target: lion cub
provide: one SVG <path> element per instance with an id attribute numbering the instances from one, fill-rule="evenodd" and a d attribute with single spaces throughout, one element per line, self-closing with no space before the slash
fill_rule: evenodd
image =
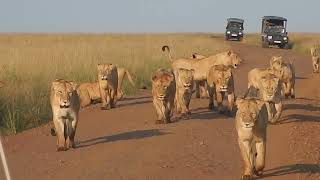
<path id="1" fill-rule="evenodd" d="M 313 72 L 314 73 L 319 73 L 320 71 L 319 67 L 320 65 L 320 48 L 319 46 L 315 46 L 310 49 L 310 50 L 312 58 Z"/>
<path id="2" fill-rule="evenodd" d="M 152 77 L 152 88 L 153 104 L 156 110 L 157 116 L 156 124 L 166 123 L 170 123 L 171 122 L 171 118 L 173 114 L 174 104 L 175 95 L 176 91 L 176 87 L 174 75 L 173 73 L 167 70 L 163 69 L 158 69 Z"/>
<path id="3" fill-rule="evenodd" d="M 236 113 L 235 122 L 236 129 L 238 134 L 238 141 L 241 153 L 242 158 L 244 163 L 244 172 L 242 178 L 244 180 L 252 180 L 253 173 L 259 176 L 262 175 L 262 172 L 265 166 L 266 144 L 266 132 L 268 119 L 268 115 L 267 108 L 264 101 L 256 99 L 249 99 L 237 98 L 236 105 L 238 109 Z"/>
<path id="4" fill-rule="evenodd" d="M 58 80 L 53 81 L 51 86 L 51 90 L 50 101 L 52 109 L 53 115 L 53 120 L 57 137 L 57 151 L 62 151 L 66 150 L 71 147 L 71 148 L 75 148 L 74 138 L 76 131 L 78 119 L 78 115 L 80 107 L 79 98 L 76 90 L 77 84 L 73 82 L 60 79 L 56 79 Z M 55 130 L 50 130 L 53 132 Z"/>
<path id="5" fill-rule="evenodd" d="M 101 108 L 102 110 L 106 110 L 110 108 L 115 108 L 116 103 L 117 99 L 118 78 L 118 74 L 116 65 L 110 64 L 99 64 L 97 65 L 98 73 L 98 80 L 100 92 L 101 99 L 102 103 Z"/>
<path id="6" fill-rule="evenodd" d="M 214 107 L 214 99 L 216 100 L 217 104 L 217 109 L 219 113 L 223 113 L 223 104 L 222 106 L 223 100 L 225 95 L 227 95 L 228 101 L 228 109 L 230 114 L 232 114 L 233 109 L 234 105 L 234 82 L 233 78 L 232 69 L 230 66 L 220 65 L 215 65 L 210 68 L 207 74 L 207 80 L 209 96 L 209 109 L 213 109 Z"/>
<path id="7" fill-rule="evenodd" d="M 189 111 L 189 106 L 192 94 L 193 88 L 193 83 L 194 85 L 193 78 L 194 70 L 190 70 L 182 68 L 179 68 L 176 72 L 175 70 L 176 88 L 176 108 L 178 113 L 182 113 L 182 116 L 187 116 L 191 114 L 190 109 Z"/>

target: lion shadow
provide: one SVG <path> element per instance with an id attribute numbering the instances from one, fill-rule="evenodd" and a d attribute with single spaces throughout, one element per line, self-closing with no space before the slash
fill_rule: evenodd
<path id="1" fill-rule="evenodd" d="M 138 130 L 127 132 L 111 135 L 98 137 L 90 139 L 79 141 L 77 144 L 77 148 L 81 148 L 95 145 L 100 144 L 111 142 L 124 140 L 139 139 L 151 137 L 156 136 L 160 136 L 162 135 L 173 134 L 169 132 L 164 132 L 160 129 L 149 129 L 147 130 Z"/>
<path id="2" fill-rule="evenodd" d="M 320 116 L 309 115 L 297 114 L 291 114 L 285 117 L 280 121 L 279 120 L 279 124 L 293 123 L 296 122 L 320 122 Z"/>
<path id="3" fill-rule="evenodd" d="M 290 174 L 302 174 L 300 173 L 309 174 L 313 174 L 320 173 L 320 164 L 295 164 L 291 165 L 279 166 L 279 167 L 266 170 L 262 176 L 258 177 L 255 178 L 257 179 L 261 179 L 269 177 L 278 176 L 282 176 Z"/>
<path id="4" fill-rule="evenodd" d="M 315 106 L 311 104 L 297 104 L 293 103 L 295 104 L 285 104 L 284 106 L 284 110 L 296 110 L 301 109 L 299 110 L 315 111 L 320 111 L 320 107 Z"/>

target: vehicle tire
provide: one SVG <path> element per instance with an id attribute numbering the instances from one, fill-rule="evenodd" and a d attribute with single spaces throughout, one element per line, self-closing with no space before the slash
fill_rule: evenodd
<path id="1" fill-rule="evenodd" d="M 242 41 L 243 39 L 243 37 L 239 37 L 238 40 L 238 41 Z"/>
<path id="2" fill-rule="evenodd" d="M 268 48 L 269 46 L 267 42 L 263 41 L 262 42 L 262 48 Z"/>

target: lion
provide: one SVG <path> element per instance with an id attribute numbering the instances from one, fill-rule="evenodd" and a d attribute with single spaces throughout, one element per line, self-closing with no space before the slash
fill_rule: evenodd
<path id="1" fill-rule="evenodd" d="M 238 136 L 238 142 L 240 149 L 241 154 L 244 164 L 244 172 L 242 176 L 242 180 L 250 180 L 253 178 L 253 174 L 260 176 L 262 175 L 265 166 L 266 146 L 267 129 L 268 115 L 268 111 L 265 102 L 261 100 L 253 98 L 247 98 L 249 99 L 241 98 L 237 98 L 236 102 L 237 110 L 235 118 L 235 124 Z"/>
<path id="2" fill-rule="evenodd" d="M 206 80 L 202 80 L 204 81 L 195 81 L 196 87 L 196 97 L 199 98 L 205 98 L 209 96 L 207 88 Z M 208 57 L 203 55 L 202 55 L 198 53 L 193 53 L 191 58 L 189 59 L 196 59 L 198 60 L 203 59 Z"/>
<path id="3" fill-rule="evenodd" d="M 99 103 L 101 102 L 101 98 L 100 91 L 99 82 L 96 82 L 92 83 L 81 83 L 77 89 L 78 96 L 79 94 L 81 108 L 83 108 L 92 104 Z"/>
<path id="4" fill-rule="evenodd" d="M 119 67 L 118 70 L 118 84 L 117 95 L 117 99 L 119 100 L 123 99 L 124 95 L 124 92 L 122 90 L 122 84 L 125 76 L 127 76 L 128 79 L 132 86 L 135 87 L 135 85 L 129 72 L 127 69 Z"/>
<path id="5" fill-rule="evenodd" d="M 274 72 L 273 70 L 268 68 L 268 69 L 255 68 L 248 72 L 248 90 L 245 95 L 246 98 L 250 92 L 250 96 L 254 96 L 255 97 L 259 96 L 263 101 L 265 101 L 268 109 L 269 117 L 269 121 L 270 123 L 274 123 L 279 120 L 280 117 L 282 112 L 281 88 L 281 85 L 279 77 L 272 72 Z M 273 105 L 274 107 L 276 109 L 273 109 Z M 259 94 L 256 93 L 259 92 Z"/>
<path id="6" fill-rule="evenodd" d="M 99 64 L 97 65 L 98 73 L 98 80 L 102 105 L 101 104 L 101 109 L 104 110 L 115 108 L 116 103 L 117 99 L 118 79 L 118 75 L 117 68 L 115 65 L 111 64 Z"/>
<path id="7" fill-rule="evenodd" d="M 202 59 L 182 59 L 184 58 L 173 60 L 170 52 L 170 48 L 167 46 L 163 46 L 161 51 L 167 51 L 168 53 L 168 57 L 171 62 L 172 69 L 184 68 L 187 69 L 195 69 L 194 78 L 195 82 L 200 81 L 206 81 L 206 75 L 210 67 L 214 65 L 219 65 L 234 66 L 232 67 L 236 68 L 239 66 L 242 61 L 242 59 L 235 53 L 231 50 L 213 55 L 207 57 Z M 199 89 L 197 83 L 196 85 L 196 97 L 200 99 L 200 94 Z"/>
<path id="8" fill-rule="evenodd" d="M 223 113 L 223 108 L 222 103 L 225 95 L 227 95 L 228 103 L 228 109 L 230 114 L 232 114 L 234 105 L 234 100 L 235 96 L 234 91 L 234 83 L 232 71 L 231 67 L 223 65 L 215 65 L 210 68 L 207 74 L 207 80 L 209 96 L 209 109 L 213 109 L 214 107 L 214 98 L 217 103 L 217 109 L 219 113 Z M 215 95 L 215 97 L 212 96 Z"/>
<path id="9" fill-rule="evenodd" d="M 315 47 L 311 47 L 310 52 L 312 57 L 313 73 L 319 73 L 320 71 L 319 67 L 320 65 L 320 47 L 318 46 L 313 46 Z"/>
<path id="10" fill-rule="evenodd" d="M 79 117 L 79 112 L 80 106 L 79 97 L 76 90 L 78 85 L 72 81 L 68 81 L 60 79 L 56 79 L 58 80 L 53 81 L 51 87 L 50 102 L 52 110 L 53 115 L 53 119 L 55 130 L 51 129 L 52 135 L 57 134 L 57 151 L 64 151 L 70 148 L 75 148 L 75 144 L 74 139 L 76 131 L 78 121 Z"/>
<path id="11" fill-rule="evenodd" d="M 174 102 L 176 90 L 175 78 L 173 73 L 170 71 L 163 69 L 158 69 L 152 77 L 152 88 L 153 104 L 156 110 L 157 116 L 156 124 L 169 123 L 171 122 L 171 118 L 173 114 L 174 106 Z"/>
<path id="12" fill-rule="evenodd" d="M 294 66 L 292 61 L 289 62 L 291 63 L 287 63 L 283 61 L 281 56 L 274 56 L 270 61 L 270 68 L 275 71 L 274 72 L 280 79 L 282 87 L 282 89 L 281 93 L 287 98 L 290 96 L 291 98 L 295 98 L 295 71 Z"/>
<path id="13" fill-rule="evenodd" d="M 193 83 L 194 85 L 193 78 L 194 70 L 190 70 L 181 68 L 174 72 L 175 76 L 176 86 L 176 97 L 175 95 L 176 103 L 176 108 L 178 113 L 182 113 L 182 116 L 189 116 L 191 113 L 189 109 L 189 106 L 192 94 L 193 88 Z"/>

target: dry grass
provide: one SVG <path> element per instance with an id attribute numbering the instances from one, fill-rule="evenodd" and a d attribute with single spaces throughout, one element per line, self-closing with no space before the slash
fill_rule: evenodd
<path id="1" fill-rule="evenodd" d="M 1 103 L 0 108 L 0 127 L 10 133 L 16 133 L 24 129 L 33 127 L 44 123 L 51 119 L 51 112 L 49 102 L 49 88 L 51 81 L 57 78 L 62 78 L 79 82 L 84 82 L 95 81 L 96 77 L 96 64 L 111 62 L 127 68 L 135 77 L 137 87 L 145 86 L 150 87 L 150 79 L 152 72 L 161 67 L 169 67 L 167 56 L 161 52 L 161 45 L 170 45 L 174 57 L 184 57 L 189 56 L 194 52 L 200 52 L 206 55 L 216 53 L 221 50 L 229 47 L 223 41 L 211 38 L 209 34 L 137 34 L 133 35 L 125 34 L 1 34 L 0 39 L 0 79 L 6 83 L 6 86 L 0 90 L 0 99 Z M 126 92 L 132 94 L 135 90 L 125 83 L 124 86 Z"/>
<path id="2" fill-rule="evenodd" d="M 292 50 L 302 53 L 306 53 L 308 54 L 310 53 L 310 49 L 312 46 L 320 44 L 320 33 L 289 33 L 289 39 L 291 43 Z M 261 41 L 260 34 L 247 34 L 244 39 L 242 43 L 246 43 L 259 46 L 261 45 Z"/>

